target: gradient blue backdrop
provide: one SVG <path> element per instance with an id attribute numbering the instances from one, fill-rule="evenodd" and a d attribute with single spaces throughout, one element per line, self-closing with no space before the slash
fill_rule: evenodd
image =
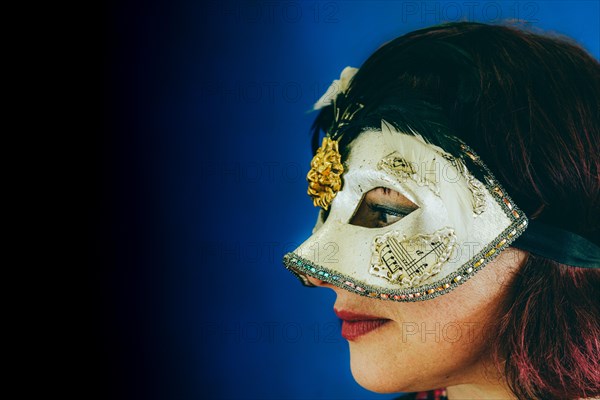
<path id="1" fill-rule="evenodd" d="M 346 65 L 358 66 L 382 43 L 404 33 L 433 24 L 464 19 L 491 22 L 509 18 L 523 18 L 538 27 L 568 34 L 584 45 L 597 59 L 600 52 L 600 14 L 598 1 L 513 1 L 503 2 L 381 1 L 199 2 L 179 0 L 165 3 L 122 1 L 105 6 L 105 131 L 102 148 L 102 209 L 97 218 L 97 258 L 102 261 L 93 273 L 99 289 L 98 338 L 102 346 L 99 390 L 114 398 L 141 399 L 388 399 L 395 396 L 369 393 L 355 383 L 350 373 L 348 345 L 339 335 L 339 323 L 332 310 L 334 292 L 304 288 L 281 266 L 281 255 L 308 237 L 317 213 L 306 194 L 305 175 L 311 158 L 308 131 L 314 115 L 306 112 Z"/>

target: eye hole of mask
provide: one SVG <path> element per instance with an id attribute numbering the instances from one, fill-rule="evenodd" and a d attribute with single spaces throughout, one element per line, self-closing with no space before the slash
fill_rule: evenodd
<path id="1" fill-rule="evenodd" d="M 409 214 L 419 208 L 418 206 L 397 191 L 387 188 L 381 187 L 377 187 L 364 194 L 349 223 L 353 225 L 371 228 L 378 228 L 387 226 L 393 224 Z"/>

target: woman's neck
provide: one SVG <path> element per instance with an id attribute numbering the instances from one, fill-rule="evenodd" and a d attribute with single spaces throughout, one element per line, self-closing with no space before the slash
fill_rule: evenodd
<path id="1" fill-rule="evenodd" d="M 461 380 L 464 382 L 456 385 L 447 385 L 447 396 L 448 400 L 474 400 L 478 399 L 489 400 L 513 400 L 518 399 L 509 388 L 505 375 L 501 371 L 501 367 L 489 360 L 483 360 L 474 365 L 470 368 L 464 371 L 465 375 Z"/>
<path id="2" fill-rule="evenodd" d="M 494 400 L 512 400 L 517 399 L 508 387 L 499 383 L 490 382 L 486 382 L 481 384 L 477 383 L 462 384 L 454 386 L 447 387 L 447 394 L 448 400 L 473 400 L 477 399 Z"/>

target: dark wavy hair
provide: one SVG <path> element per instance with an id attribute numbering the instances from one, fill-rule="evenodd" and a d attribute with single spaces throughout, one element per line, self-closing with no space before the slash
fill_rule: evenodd
<path id="1" fill-rule="evenodd" d="M 519 206 L 532 219 L 573 232 L 598 244 L 600 220 L 600 64 L 572 39 L 555 34 L 539 33 L 515 25 L 460 22 L 439 25 L 409 33 L 383 45 L 361 66 L 341 102 L 365 104 L 339 139 L 343 156 L 348 144 L 367 127 L 379 127 L 382 118 L 408 133 L 408 126 L 423 135 L 425 139 L 456 155 L 459 151 L 444 138 L 447 133 L 460 137 L 480 155 Z M 494 331 L 492 346 L 498 367 L 503 369 L 511 389 L 519 399 L 572 399 L 600 396 L 600 270 L 571 267 L 530 254 L 512 283 L 509 296 Z M 333 113 L 330 105 L 320 112 L 313 125 L 313 150 L 317 147 L 320 135 L 331 126 Z"/>

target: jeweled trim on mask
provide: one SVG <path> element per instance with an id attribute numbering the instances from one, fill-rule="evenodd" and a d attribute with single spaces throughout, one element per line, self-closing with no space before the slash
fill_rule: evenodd
<path id="1" fill-rule="evenodd" d="M 511 226 L 504 231 L 501 236 L 481 251 L 469 262 L 464 265 L 457 271 L 440 281 L 415 288 L 394 290 L 382 290 L 355 280 L 350 277 L 315 264 L 308 260 L 293 253 L 287 253 L 283 260 L 284 266 L 289 270 L 306 286 L 313 286 L 302 274 L 307 275 L 363 296 L 374 298 L 403 302 L 411 302 L 435 298 L 452 290 L 469 279 L 485 265 L 491 261 L 517 237 L 525 228 L 528 222 L 524 217 L 522 222 L 516 227 Z"/>

